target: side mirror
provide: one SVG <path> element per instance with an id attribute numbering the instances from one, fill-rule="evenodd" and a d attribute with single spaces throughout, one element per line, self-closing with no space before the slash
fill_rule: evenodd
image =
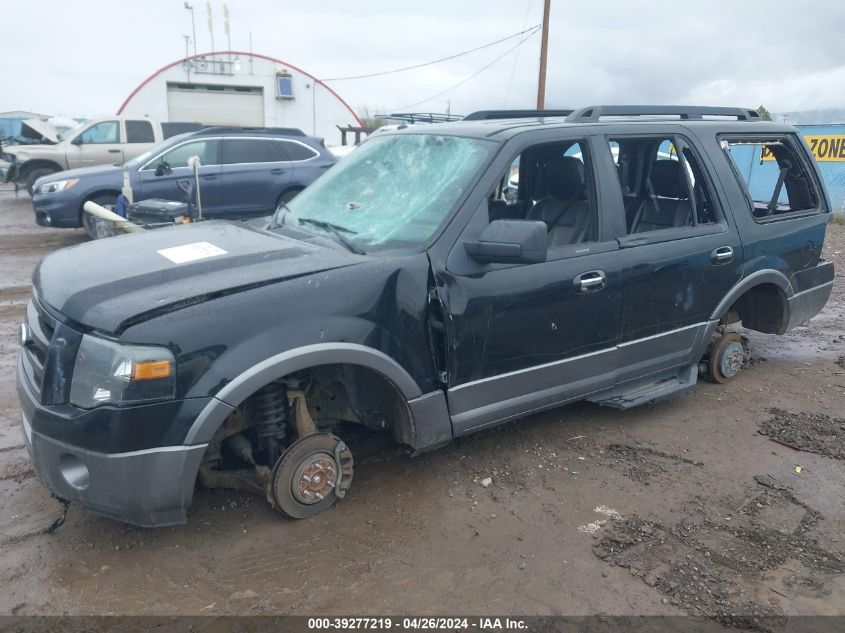
<path id="1" fill-rule="evenodd" d="M 468 255 L 477 261 L 485 263 L 538 263 L 546 261 L 548 245 L 548 232 L 547 225 L 541 221 L 511 220 L 495 220 L 486 227 L 478 240 L 466 241 L 463 246 Z"/>
<path id="2" fill-rule="evenodd" d="M 169 175 L 172 173 L 172 169 L 170 165 L 163 159 L 157 166 L 155 170 L 155 176 L 160 177 L 160 176 Z"/>
<path id="3" fill-rule="evenodd" d="M 71 140 L 71 144 L 78 146 L 83 144 L 82 137 L 81 133 L 75 137 Z"/>

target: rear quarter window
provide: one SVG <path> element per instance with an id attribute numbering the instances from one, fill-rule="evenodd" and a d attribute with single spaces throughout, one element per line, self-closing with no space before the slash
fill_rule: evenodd
<path id="1" fill-rule="evenodd" d="M 755 220 L 764 221 L 792 215 L 825 211 L 824 199 L 806 153 L 796 138 L 789 134 L 761 136 L 721 137 L 720 143 L 731 163 L 738 180 L 745 192 Z"/>

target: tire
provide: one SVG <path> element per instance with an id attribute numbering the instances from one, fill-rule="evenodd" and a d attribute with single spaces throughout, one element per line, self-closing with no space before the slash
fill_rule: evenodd
<path id="1" fill-rule="evenodd" d="M 31 197 L 33 195 L 34 183 L 41 177 L 57 172 L 58 170 L 51 168 L 36 168 L 29 172 L 25 181 L 25 186 Z"/>
<path id="2" fill-rule="evenodd" d="M 345 444 L 337 437 L 328 433 L 316 433 L 297 440 L 279 458 L 273 469 L 271 483 L 271 502 L 275 508 L 291 518 L 302 519 L 313 516 L 330 508 L 339 498 L 343 497 L 351 484 L 352 474 L 352 456 Z"/>
<path id="3" fill-rule="evenodd" d="M 96 217 L 88 213 L 83 210 L 81 216 L 82 226 L 90 239 L 95 240 L 101 237 L 105 237 L 105 234 L 101 235 L 98 229 L 99 222 Z M 115 205 L 117 200 L 117 196 L 113 194 L 101 194 L 89 200 L 102 206 Z"/>
<path id="4" fill-rule="evenodd" d="M 725 384 L 734 380 L 743 368 L 747 366 L 749 358 L 746 339 L 737 333 L 727 333 L 718 339 L 711 348 L 706 377 L 710 381 L 721 384 Z"/>
<path id="5" fill-rule="evenodd" d="M 297 196 L 302 190 L 301 188 L 293 188 L 295 189 L 290 189 L 282 193 L 277 200 L 274 211 L 278 210 L 279 207 L 283 204 L 285 204 Z"/>

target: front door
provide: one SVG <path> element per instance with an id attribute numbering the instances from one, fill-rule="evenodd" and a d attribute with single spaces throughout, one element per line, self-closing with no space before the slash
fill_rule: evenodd
<path id="1" fill-rule="evenodd" d="M 193 156 L 199 157 L 201 165 L 198 169 L 199 180 L 200 200 L 204 217 L 219 215 L 222 205 L 222 190 L 220 174 L 221 169 L 218 157 L 220 141 L 216 139 L 197 139 L 181 143 L 154 158 L 140 168 L 133 179 L 133 197 L 135 201 L 153 198 L 180 201 L 187 201 L 187 195 L 179 185 L 180 181 L 185 181 L 196 187 L 193 168 L 188 166 L 188 160 Z M 166 165 L 167 169 L 161 169 Z"/>
<path id="2" fill-rule="evenodd" d="M 72 139 L 67 149 L 67 158 L 70 169 L 99 165 L 118 164 L 124 162 L 123 147 L 121 143 L 120 122 L 116 120 L 98 122 L 85 129 Z"/>
<path id="3" fill-rule="evenodd" d="M 564 139 L 526 147 L 515 161 L 508 160 L 502 177 L 489 198 L 483 202 L 450 255 L 445 271 L 436 271 L 439 297 L 445 312 L 448 366 L 448 400 L 455 433 L 459 435 L 542 408 L 557 404 L 613 385 L 621 303 L 621 271 L 618 264 L 619 245 L 614 239 L 606 240 L 600 217 L 601 206 L 590 145 L 583 139 Z M 491 219 L 516 219 L 545 222 L 550 242 L 547 261 L 535 264 L 479 264 L 464 254 L 463 241 L 476 238 Z M 513 165 L 519 165 L 519 191 L 507 193 L 506 184 L 513 179 Z"/>

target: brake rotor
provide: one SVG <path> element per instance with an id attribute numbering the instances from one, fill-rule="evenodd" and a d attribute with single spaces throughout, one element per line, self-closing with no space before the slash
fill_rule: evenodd
<path id="1" fill-rule="evenodd" d="M 732 380 L 748 365 L 749 359 L 747 340 L 737 333 L 728 333 L 721 337 L 713 346 L 710 353 L 708 372 L 708 377 L 715 382 L 724 384 Z"/>
<path id="2" fill-rule="evenodd" d="M 275 464 L 270 482 L 269 498 L 275 508 L 294 518 L 307 518 L 327 509 L 345 495 L 351 485 L 353 473 L 353 461 L 351 453 L 343 441 L 330 433 L 316 433 L 304 437 L 296 441 L 283 453 Z"/>

